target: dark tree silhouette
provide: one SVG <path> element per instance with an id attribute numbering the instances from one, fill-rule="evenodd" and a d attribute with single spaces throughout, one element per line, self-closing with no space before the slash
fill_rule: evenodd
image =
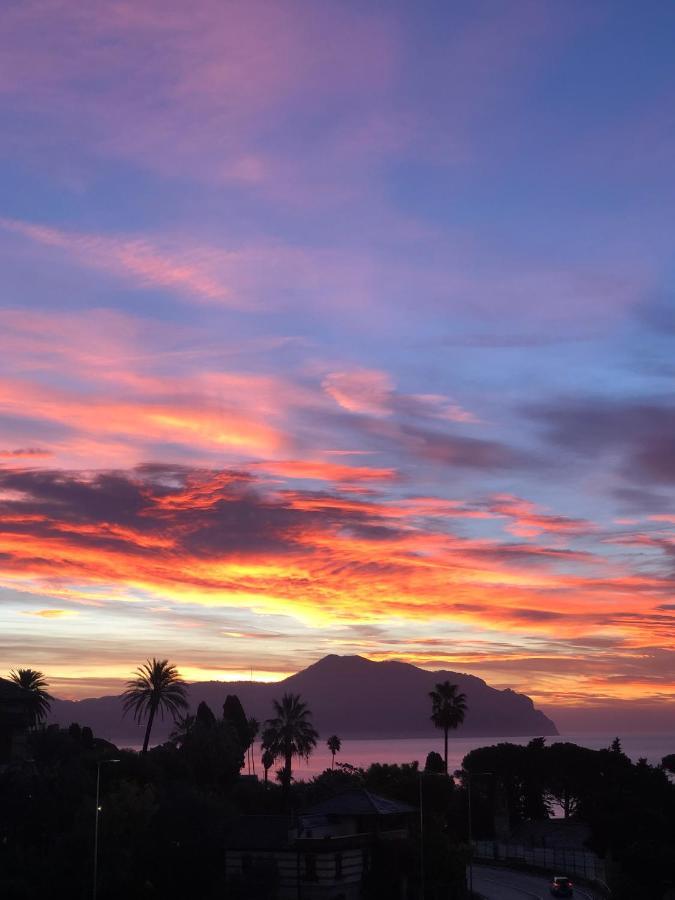
<path id="1" fill-rule="evenodd" d="M 274 755 L 271 750 L 265 749 L 262 754 L 261 760 L 264 770 L 264 782 L 267 787 L 268 781 L 268 777 L 269 769 L 273 766 L 275 759 Z"/>
<path id="2" fill-rule="evenodd" d="M 675 774 L 675 754 L 668 754 L 662 758 L 661 764 L 662 768 L 671 774 Z"/>
<path id="3" fill-rule="evenodd" d="M 246 751 L 250 745 L 249 727 L 245 712 L 241 703 L 237 695 L 227 695 L 226 699 L 223 705 L 223 719 L 229 722 L 235 730 L 238 739 L 241 747 L 242 751 Z"/>
<path id="4" fill-rule="evenodd" d="M 434 751 L 430 751 L 427 756 L 424 769 L 425 773 L 443 774 L 446 770 L 444 760 L 438 752 Z"/>
<path id="5" fill-rule="evenodd" d="M 622 747 L 621 742 L 618 736 L 613 739 L 610 748 L 613 752 L 620 753 L 622 752 Z"/>
<path id="6" fill-rule="evenodd" d="M 448 681 L 436 684 L 435 690 L 430 692 L 429 696 L 432 702 L 432 713 L 431 718 L 435 726 L 444 731 L 444 764 L 446 775 L 448 771 L 448 733 L 450 729 L 456 729 L 464 720 L 467 708 L 466 696 L 458 691 L 458 687 Z"/>
<path id="7" fill-rule="evenodd" d="M 292 779 L 292 757 L 301 757 L 308 759 L 315 747 L 319 736 L 311 723 L 311 712 L 298 695 L 288 693 L 283 695 L 281 702 L 273 701 L 276 716 L 266 721 L 263 736 L 263 748 L 271 752 L 275 760 L 281 757 L 284 761 L 281 780 L 286 791 L 289 787 Z"/>
<path id="8" fill-rule="evenodd" d="M 198 706 L 195 718 L 196 724 L 207 729 L 216 727 L 216 719 L 214 714 L 206 702 L 201 701 Z"/>
<path id="9" fill-rule="evenodd" d="M 51 708 L 51 702 L 53 698 L 47 691 L 48 684 L 42 672 L 28 668 L 20 668 L 10 671 L 9 676 L 12 681 L 30 693 L 30 709 L 31 723 L 34 727 L 45 719 Z"/>
<path id="10" fill-rule="evenodd" d="M 249 774 L 255 774 L 255 760 L 254 749 L 255 741 L 260 729 L 260 723 L 255 717 L 251 716 L 247 720 L 249 744 L 248 750 L 249 768 Z"/>
<path id="11" fill-rule="evenodd" d="M 340 738 L 336 735 L 331 735 L 326 742 L 329 749 L 332 755 L 332 763 L 331 768 L 334 768 L 335 762 L 335 757 L 336 753 L 340 752 L 341 748 L 341 742 Z"/>
<path id="12" fill-rule="evenodd" d="M 191 714 L 187 714 L 176 718 L 174 728 L 170 734 L 169 739 L 172 743 L 179 747 L 183 745 L 188 736 L 194 728 L 196 724 L 196 717 Z"/>
<path id="13" fill-rule="evenodd" d="M 11 680 L 30 693 L 30 711 L 31 723 L 34 727 L 46 719 L 47 714 L 52 707 L 53 697 L 47 692 L 48 684 L 44 675 L 34 669 L 13 669 L 9 674 Z"/>
<path id="14" fill-rule="evenodd" d="M 164 716 L 165 711 L 170 713 L 175 720 L 179 712 L 188 706 L 185 696 L 186 686 L 175 667 L 166 660 L 159 660 L 152 658 L 136 669 L 134 678 L 127 683 L 127 689 L 122 695 L 124 715 L 132 711 L 136 721 L 140 723 L 147 715 L 147 722 L 142 753 L 147 753 L 153 722 L 158 711 Z"/>

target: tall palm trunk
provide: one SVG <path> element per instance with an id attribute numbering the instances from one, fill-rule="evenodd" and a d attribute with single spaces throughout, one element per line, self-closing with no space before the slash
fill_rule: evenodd
<path id="1" fill-rule="evenodd" d="M 444 756 L 445 774 L 448 775 L 448 727 L 444 727 Z"/>
<path id="2" fill-rule="evenodd" d="M 287 792 L 290 787 L 292 774 L 292 751 L 289 747 L 285 753 L 284 778 L 284 787 Z"/>
<path id="3" fill-rule="evenodd" d="M 148 749 L 149 741 L 152 728 L 157 707 L 154 702 L 150 710 L 150 714 L 148 720 L 146 728 L 143 746 L 142 750 L 142 754 L 146 754 Z"/>

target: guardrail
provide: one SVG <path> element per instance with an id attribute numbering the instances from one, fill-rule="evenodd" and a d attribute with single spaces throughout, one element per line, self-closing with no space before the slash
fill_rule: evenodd
<path id="1" fill-rule="evenodd" d="M 552 871 L 559 871 L 565 874 L 574 874 L 601 884 L 605 884 L 605 867 L 603 861 L 590 851 L 564 848 L 535 848 L 494 841 L 475 841 L 473 845 L 474 849 L 474 858 L 507 864 L 514 863 Z"/>

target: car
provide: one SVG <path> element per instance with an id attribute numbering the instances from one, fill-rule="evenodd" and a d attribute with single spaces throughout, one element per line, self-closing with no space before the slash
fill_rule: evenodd
<path id="1" fill-rule="evenodd" d="M 568 877 L 564 876 L 555 876 L 550 883 L 550 894 L 556 897 L 572 897 L 574 892 L 572 883 Z"/>

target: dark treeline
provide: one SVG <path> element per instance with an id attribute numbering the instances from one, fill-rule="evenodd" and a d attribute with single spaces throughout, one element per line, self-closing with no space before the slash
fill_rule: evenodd
<path id="1" fill-rule="evenodd" d="M 499 810 L 506 815 L 511 829 L 525 822 L 545 819 L 553 814 L 576 818 L 589 826 L 592 833 L 588 847 L 606 859 L 612 896 L 616 898 L 662 898 L 675 884 L 675 785 L 670 782 L 668 772 L 675 770 L 675 759 L 665 757 L 661 766 L 652 766 L 642 759 L 635 764 L 623 753 L 618 738 L 610 748 L 596 751 L 569 743 L 555 743 L 547 747 L 543 738 L 537 738 L 525 746 L 505 743 L 473 750 L 463 759 L 464 781 L 471 777 L 474 837 L 495 838 Z"/>
<path id="2" fill-rule="evenodd" d="M 432 750 L 421 773 L 417 763 L 398 765 L 373 764 L 364 770 L 334 760 L 344 748 L 337 734 L 328 738 L 332 767 L 308 782 L 294 779 L 299 759 L 310 756 L 318 740 L 306 703 L 289 693 L 273 705 L 270 718 L 261 724 L 248 717 L 237 697 L 227 694 L 219 711 L 201 702 L 193 715 L 185 710 L 178 675 L 165 661 L 154 660 L 138 671 L 126 694 L 130 709 L 146 726 L 143 752 L 122 751 L 75 723 L 66 729 L 41 724 L 50 701 L 42 674 L 23 669 L 14 679 L 25 693 L 28 729 L 24 757 L 0 768 L 0 897 L 6 900 L 32 900 L 36 897 L 89 897 L 92 893 L 97 780 L 100 784 L 98 896 L 101 900 L 198 897 L 237 900 L 274 900 L 274 885 L 256 880 L 227 884 L 224 863 L 228 830 L 240 815 L 294 815 L 326 799 L 358 787 L 423 810 L 423 817 L 413 815 L 407 837 L 378 843 L 363 888 L 364 900 L 400 897 L 420 900 L 420 871 L 425 873 L 426 898 L 466 898 L 465 868 L 469 855 L 469 828 L 474 839 L 501 839 L 524 823 L 546 821 L 553 813 L 586 823 L 590 830 L 589 848 L 605 858 L 613 897 L 661 900 L 674 885 L 675 812 L 674 755 L 665 757 L 661 766 L 631 763 L 617 740 L 606 750 L 595 751 L 564 742 L 549 746 L 539 737 L 525 746 L 503 743 L 470 751 L 454 778 L 447 775 L 447 758 Z M 446 735 L 462 718 L 465 698 L 445 682 L 431 696 L 432 720 Z M 170 741 L 149 749 L 152 721 L 165 707 L 176 717 Z M 242 772 L 253 770 L 257 754 L 262 777 L 242 777 Z"/>
<path id="3" fill-rule="evenodd" d="M 374 764 L 365 770 L 339 763 L 311 781 L 288 781 L 285 758 L 274 780 L 243 778 L 248 735 L 226 716 L 217 716 L 203 703 L 195 715 L 180 719 L 171 741 L 142 753 L 120 750 L 75 723 L 65 730 L 54 726 L 34 730 L 29 736 L 30 760 L 0 773 L 0 896 L 9 900 L 28 900 L 38 896 L 90 897 L 91 893 L 94 814 L 97 768 L 102 776 L 98 897 L 103 898 L 237 898 L 252 900 L 274 894 L 257 894 L 257 885 L 226 884 L 224 861 L 225 832 L 236 815 L 298 813 L 308 805 L 358 786 L 417 806 L 420 794 L 420 775 L 417 763 L 399 766 Z M 448 830 L 448 813 L 460 803 L 452 778 L 431 772 L 421 781 L 425 808 L 425 860 L 428 885 L 463 885 L 467 851 Z M 419 885 L 419 832 L 404 840 L 381 847 L 364 886 L 365 898 L 390 898 L 404 875 L 414 893 Z M 224 709 L 231 714 L 237 703 L 229 697 Z"/>

